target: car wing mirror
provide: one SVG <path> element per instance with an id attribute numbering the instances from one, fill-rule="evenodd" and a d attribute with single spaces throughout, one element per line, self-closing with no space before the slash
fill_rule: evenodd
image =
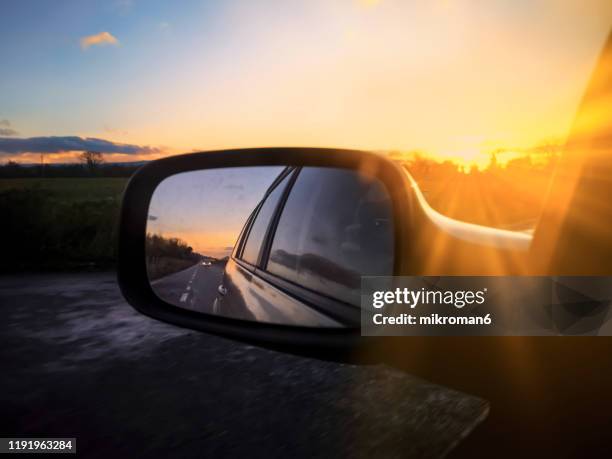
<path id="1" fill-rule="evenodd" d="M 382 155 L 350 150 L 270 148 L 195 153 L 156 160 L 145 165 L 132 177 L 124 193 L 120 223 L 118 253 L 118 278 L 123 294 L 131 305 L 144 314 L 169 323 L 250 341 L 297 345 L 354 345 L 360 338 L 360 280 L 363 275 L 391 276 L 408 272 L 409 249 L 406 236 L 411 230 L 411 188 L 402 169 Z"/>

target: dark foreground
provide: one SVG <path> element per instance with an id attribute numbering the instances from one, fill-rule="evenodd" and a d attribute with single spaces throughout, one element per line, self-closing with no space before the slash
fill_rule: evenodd
<path id="1" fill-rule="evenodd" d="M 112 274 L 94 274 L 14 276 L 0 278 L 0 436 L 77 437 L 77 452 L 86 457 L 312 457 L 437 457 L 445 454 L 485 417 L 489 406 L 481 399 L 441 387 L 382 366 L 351 366 L 290 356 L 163 324 L 138 314 L 122 300 Z"/>

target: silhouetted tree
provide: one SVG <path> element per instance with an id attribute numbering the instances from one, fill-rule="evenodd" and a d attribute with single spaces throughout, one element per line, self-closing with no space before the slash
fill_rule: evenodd
<path id="1" fill-rule="evenodd" d="M 104 161 L 103 157 L 101 152 L 93 151 L 85 151 L 79 155 L 79 159 L 83 164 L 86 169 L 91 173 L 93 173 L 97 171 L 99 167 Z"/>
<path id="2" fill-rule="evenodd" d="M 22 167 L 17 161 L 8 160 L 4 167 L 8 170 L 11 171 L 19 171 Z"/>

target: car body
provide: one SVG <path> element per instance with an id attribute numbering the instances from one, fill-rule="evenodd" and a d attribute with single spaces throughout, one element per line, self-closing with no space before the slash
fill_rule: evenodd
<path id="1" fill-rule="evenodd" d="M 382 183 L 375 178 L 367 177 L 353 171 L 318 167 L 289 167 L 283 171 L 270 187 L 247 221 L 225 268 L 223 282 L 219 289 L 215 310 L 218 314 L 245 319 L 276 323 L 324 327 L 355 326 L 359 323 L 360 279 L 362 275 L 393 275 L 393 232 L 391 203 Z"/>

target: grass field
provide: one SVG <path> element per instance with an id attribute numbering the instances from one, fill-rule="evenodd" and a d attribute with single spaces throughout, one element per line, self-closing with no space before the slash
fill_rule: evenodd
<path id="1" fill-rule="evenodd" d="M 39 190 L 46 193 L 51 193 L 55 198 L 68 202 L 83 201 L 110 198 L 119 198 L 129 178 L 11 178 L 9 179 L 0 179 L 0 193 L 9 190 Z"/>
<path id="2" fill-rule="evenodd" d="M 24 269 L 65 269 L 86 266 L 90 267 L 114 265 L 116 258 L 116 241 L 117 223 L 122 193 L 128 178 L 26 178 L 22 179 L 0 179 L 0 213 L 4 221 L 0 228 L 0 249 L 4 255 L 0 258 L 0 271 L 8 272 Z"/>

